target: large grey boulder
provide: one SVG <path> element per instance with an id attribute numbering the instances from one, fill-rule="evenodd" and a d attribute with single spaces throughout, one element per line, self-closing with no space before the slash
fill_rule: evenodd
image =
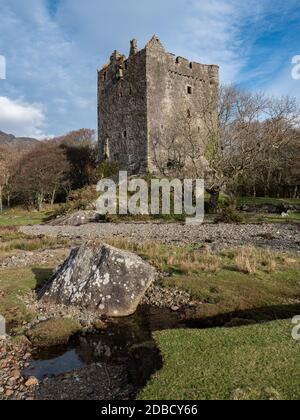
<path id="1" fill-rule="evenodd" d="M 49 224 L 53 226 L 80 226 L 92 223 L 98 223 L 104 220 L 104 217 L 99 214 L 95 211 L 80 211 L 60 217 L 55 220 L 50 222 Z"/>
<path id="2" fill-rule="evenodd" d="M 157 271 L 149 264 L 136 255 L 99 242 L 90 241 L 86 244 L 72 251 L 69 257 L 42 289 L 39 294 L 39 298 L 47 302 L 76 306 L 96 311 L 103 315 L 110 317 L 122 317 L 132 315 L 136 310 L 147 290 L 157 278 Z"/>

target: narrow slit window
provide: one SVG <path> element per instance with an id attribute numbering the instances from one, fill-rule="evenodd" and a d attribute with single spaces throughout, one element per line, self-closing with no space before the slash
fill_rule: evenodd
<path id="1" fill-rule="evenodd" d="M 123 133 L 123 137 L 126 138 L 127 138 L 127 133 L 126 129 Z"/>
<path id="2" fill-rule="evenodd" d="M 190 86 L 188 86 L 187 90 L 188 94 L 190 94 L 191 96 L 192 92 L 192 87 Z"/>

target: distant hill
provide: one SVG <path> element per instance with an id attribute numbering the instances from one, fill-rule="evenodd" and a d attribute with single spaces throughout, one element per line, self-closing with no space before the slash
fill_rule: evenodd
<path id="1" fill-rule="evenodd" d="M 37 139 L 24 137 L 15 137 L 14 135 L 3 133 L 5 132 L 0 131 L 0 146 L 3 145 L 11 147 L 17 149 L 29 149 L 35 146 L 39 142 Z"/>

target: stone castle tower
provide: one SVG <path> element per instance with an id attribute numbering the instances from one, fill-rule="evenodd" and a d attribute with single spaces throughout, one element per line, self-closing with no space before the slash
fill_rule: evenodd
<path id="1" fill-rule="evenodd" d="M 118 163 L 121 170 L 126 170 L 131 174 L 160 173 L 157 162 L 170 148 L 170 140 L 176 132 L 180 132 L 183 119 L 192 115 L 198 126 L 198 132 L 201 133 L 201 126 L 203 118 L 203 108 L 204 102 L 210 105 L 209 114 L 217 116 L 217 95 L 219 84 L 219 67 L 214 65 L 207 65 L 192 63 L 185 59 L 166 52 L 159 39 L 154 36 L 142 51 L 138 49 L 136 40 L 131 41 L 130 54 L 128 58 L 115 51 L 110 58 L 110 63 L 98 72 L 98 118 L 99 146 L 101 160 L 107 159 Z"/>

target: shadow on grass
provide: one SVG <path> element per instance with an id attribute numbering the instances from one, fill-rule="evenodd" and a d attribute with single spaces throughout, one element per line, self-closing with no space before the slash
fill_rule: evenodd
<path id="1" fill-rule="evenodd" d="M 221 313 L 214 316 L 194 317 L 188 317 L 185 322 L 188 328 L 193 328 L 204 329 L 208 328 L 223 327 L 225 326 L 232 327 L 267 322 L 271 322 L 277 320 L 284 320 L 293 318 L 295 316 L 300 315 L 300 304 L 289 305 L 277 305 L 246 309 L 244 310 L 238 310 L 226 313 Z"/>
<path id="2" fill-rule="evenodd" d="M 53 269 L 49 268 L 32 268 L 32 271 L 35 277 L 36 281 L 36 285 L 35 290 L 38 292 L 45 284 L 51 277 L 53 274 Z"/>
<path id="3" fill-rule="evenodd" d="M 270 322 L 276 320 L 283 320 L 292 318 L 300 314 L 300 303 L 295 304 L 265 306 L 225 312 L 223 312 L 220 306 L 220 313 L 213 315 L 204 315 L 204 306 L 200 306 L 195 309 L 189 309 L 185 311 L 180 311 L 174 315 L 177 321 L 172 316 L 172 322 L 167 322 L 161 329 L 172 329 L 181 327 L 202 329 L 229 326 L 239 326 L 259 323 L 264 322 Z M 35 291 L 38 292 L 44 287 L 46 283 L 53 275 L 53 269 L 49 268 L 32 268 L 36 281 Z M 146 306 L 138 308 L 144 313 L 143 318 L 148 320 L 153 325 L 150 307 L 149 308 L 150 311 L 148 316 L 144 314 L 147 312 Z M 218 302 L 214 300 L 213 304 L 218 306 Z M 155 320 L 160 317 L 156 315 Z M 159 319 L 159 324 L 162 322 Z M 152 328 L 152 331 L 157 329 Z M 233 325 L 226 325 L 231 323 Z M 208 303 L 204 305 L 210 305 Z"/>

